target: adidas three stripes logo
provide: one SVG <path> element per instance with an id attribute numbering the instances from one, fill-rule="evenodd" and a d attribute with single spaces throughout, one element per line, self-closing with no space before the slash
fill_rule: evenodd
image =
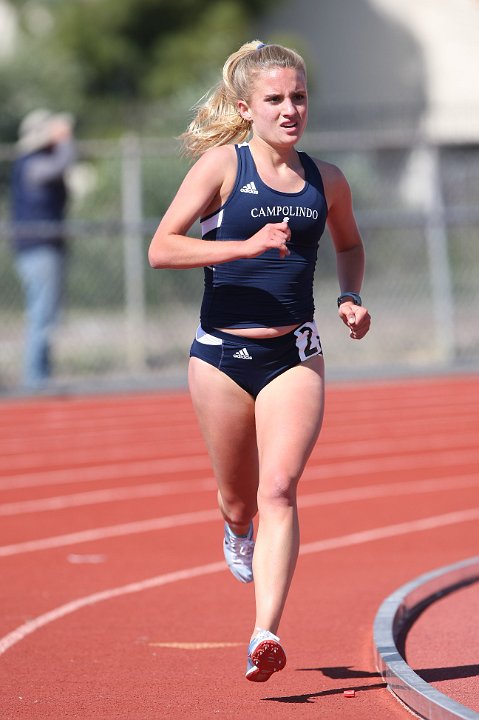
<path id="1" fill-rule="evenodd" d="M 259 194 L 254 182 L 252 181 L 244 185 L 240 190 L 240 192 L 255 194 Z"/>
<path id="2" fill-rule="evenodd" d="M 249 359 L 253 359 L 246 348 L 242 348 L 242 349 L 238 351 L 233 354 L 233 357 L 240 359 L 244 359 L 248 360 Z"/>

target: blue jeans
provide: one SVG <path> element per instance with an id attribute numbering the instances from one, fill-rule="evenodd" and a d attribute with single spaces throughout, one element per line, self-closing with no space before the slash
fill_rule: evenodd
<path id="1" fill-rule="evenodd" d="M 59 314 L 63 291 L 65 267 L 65 249 L 51 246 L 40 246 L 18 252 L 16 259 L 16 267 L 24 289 L 26 305 L 26 330 L 23 372 L 23 382 L 26 387 L 34 389 L 43 386 L 52 373 L 51 350 L 52 334 Z"/>

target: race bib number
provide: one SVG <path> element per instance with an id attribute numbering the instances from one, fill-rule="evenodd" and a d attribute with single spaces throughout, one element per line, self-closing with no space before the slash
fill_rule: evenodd
<path id="1" fill-rule="evenodd" d="M 294 331 L 296 338 L 296 345 L 298 349 L 299 356 L 302 362 L 316 355 L 322 354 L 322 349 L 316 323 L 313 321 L 305 323 Z"/>

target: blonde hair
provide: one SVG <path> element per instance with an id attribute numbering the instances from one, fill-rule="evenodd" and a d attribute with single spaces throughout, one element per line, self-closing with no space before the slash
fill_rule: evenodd
<path id="1" fill-rule="evenodd" d="M 197 103 L 195 117 L 186 130 L 180 137 L 184 154 L 195 157 L 200 155 L 209 148 L 235 142 L 243 142 L 250 134 L 250 123 L 240 115 L 237 105 L 238 100 L 248 101 L 250 96 L 252 81 L 255 74 L 271 67 L 290 68 L 302 71 L 306 78 L 306 68 L 303 58 L 295 51 L 277 44 L 267 45 L 257 40 L 244 44 L 227 59 L 223 67 L 222 80 Z"/>

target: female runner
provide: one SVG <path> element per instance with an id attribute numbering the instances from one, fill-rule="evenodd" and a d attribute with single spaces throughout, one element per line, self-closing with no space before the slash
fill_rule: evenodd
<path id="1" fill-rule="evenodd" d="M 306 127 L 308 111 L 307 76 L 303 59 L 292 49 L 253 41 L 245 44 L 225 61 L 222 80 L 209 94 L 182 138 L 187 153 L 199 158 L 190 169 L 152 239 L 148 256 L 152 268 L 204 268 L 205 284 L 199 326 L 190 351 L 189 388 L 217 481 L 219 507 L 224 519 L 224 555 L 231 572 L 241 582 L 255 582 L 256 615 L 247 656 L 246 679 L 260 683 L 285 666 L 286 656 L 277 633 L 298 556 L 299 532 L 296 494 L 298 482 L 320 432 L 324 403 L 324 363 L 319 335 L 314 318 L 313 281 L 319 240 L 327 223 L 336 254 L 339 289 L 338 312 L 352 339 L 359 340 L 369 331 L 370 317 L 359 296 L 364 274 L 364 248 L 353 213 L 350 188 L 340 169 L 295 149 Z M 202 239 L 186 235 L 196 220 L 201 219 Z M 253 519 L 257 515 L 257 534 L 253 537 Z"/>

